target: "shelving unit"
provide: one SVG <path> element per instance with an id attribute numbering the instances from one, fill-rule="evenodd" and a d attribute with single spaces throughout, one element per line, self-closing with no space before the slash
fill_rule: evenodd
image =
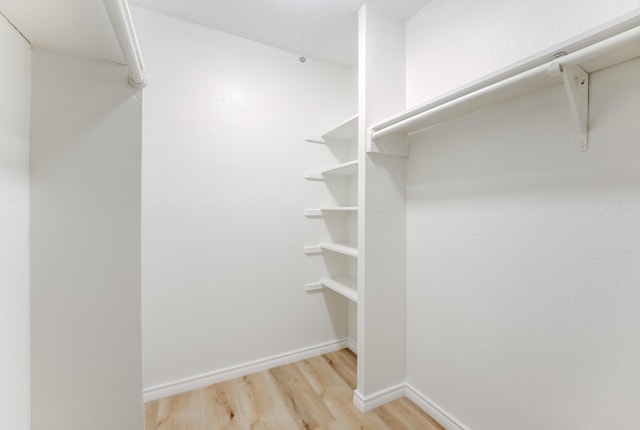
<path id="1" fill-rule="evenodd" d="M 341 260 L 338 271 L 327 266 L 327 271 L 331 273 L 347 271 L 339 276 L 322 277 L 320 281 L 305 284 L 305 291 L 312 291 L 329 289 L 343 296 L 353 302 L 357 302 L 357 266 L 358 249 L 357 244 L 351 242 L 357 238 L 356 223 L 355 218 L 358 212 L 357 189 L 358 162 L 357 157 L 357 138 L 358 116 L 354 115 L 330 130 L 318 135 L 307 135 L 304 139 L 308 142 L 331 145 L 335 144 L 337 153 L 348 160 L 323 170 L 305 172 L 305 178 L 309 180 L 326 180 L 330 177 L 334 177 L 331 182 L 327 181 L 327 186 L 340 186 L 343 197 L 349 195 L 338 204 L 304 209 L 304 215 L 309 218 L 319 218 L 330 214 L 344 216 L 344 221 L 340 218 L 329 217 L 325 222 L 339 223 L 345 222 L 344 230 L 347 236 L 340 241 L 320 241 L 319 245 L 307 246 L 304 251 L 307 255 L 321 254 L 327 252 L 339 255 L 331 258 Z M 324 264 L 330 264 L 331 259 L 327 259 Z"/>
<path id="2" fill-rule="evenodd" d="M 329 145 L 342 163 L 324 170 L 306 172 L 305 179 L 324 181 L 328 187 L 351 183 L 353 175 L 358 178 L 359 202 L 344 201 L 306 208 L 303 214 L 312 221 L 338 224 L 336 237 L 341 240 L 343 217 L 348 224 L 358 218 L 356 226 L 360 231 L 359 241 L 314 241 L 304 251 L 309 255 L 319 255 L 328 263 L 337 260 L 339 269 L 326 276 L 321 275 L 304 286 L 307 291 L 333 291 L 349 300 L 350 311 L 357 307 L 358 367 L 354 404 L 362 411 L 370 410 L 403 394 L 398 388 L 406 378 L 407 242 L 406 163 L 397 157 L 409 157 L 409 134 L 499 103 L 554 86 L 564 86 L 579 151 L 587 150 L 589 131 L 589 74 L 640 56 L 640 19 L 635 17 L 575 38 L 563 46 L 549 51 L 433 100 L 404 111 L 406 66 L 405 47 L 406 38 L 404 24 L 365 3 L 359 11 L 359 48 L 358 87 L 358 116 L 351 117 L 324 133 L 306 136 L 306 142 Z M 355 156 L 347 157 L 346 145 L 359 139 L 361 143 Z M 367 225 L 379 227 L 363 229 L 365 217 Z M 450 420 L 450 428 L 461 427 Z M 347 273 L 339 273 L 344 266 Z"/>
<path id="3" fill-rule="evenodd" d="M 635 58 L 640 57 L 640 27 L 636 27 L 592 44 L 588 44 L 580 49 L 549 61 L 549 56 L 544 56 L 529 62 L 523 66 L 517 67 L 411 109 L 401 112 L 386 120 L 371 126 L 371 139 L 367 148 L 368 152 L 408 156 L 407 135 L 494 104 L 506 101 L 536 91 L 564 83 L 574 119 L 579 151 L 586 151 L 589 127 L 588 120 L 588 86 L 589 74 Z"/>

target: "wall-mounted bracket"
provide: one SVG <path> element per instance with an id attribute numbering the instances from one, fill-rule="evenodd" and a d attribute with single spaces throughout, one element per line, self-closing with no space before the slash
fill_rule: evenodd
<path id="1" fill-rule="evenodd" d="M 572 113 L 577 130 L 578 151 L 588 151 L 588 135 L 589 129 L 588 118 L 589 96 L 589 74 L 581 68 L 577 66 L 564 66 L 557 62 L 553 62 L 549 67 L 548 71 L 551 76 L 561 75 L 567 94 Z"/>
<path id="2" fill-rule="evenodd" d="M 374 133 L 371 129 L 368 131 L 366 152 L 406 158 L 409 154 L 408 147 L 408 138 L 406 134 L 399 133 L 397 134 L 390 134 L 382 136 L 374 137 Z"/>

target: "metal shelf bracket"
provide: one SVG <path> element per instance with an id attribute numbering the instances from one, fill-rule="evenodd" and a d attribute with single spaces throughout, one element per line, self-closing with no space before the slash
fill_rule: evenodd
<path id="1" fill-rule="evenodd" d="M 588 146 L 589 118 L 588 119 L 589 96 L 589 74 L 578 66 L 564 66 L 557 62 L 553 62 L 549 67 L 548 71 L 551 76 L 555 76 L 561 74 L 568 98 L 577 131 L 578 151 L 588 151 Z"/>

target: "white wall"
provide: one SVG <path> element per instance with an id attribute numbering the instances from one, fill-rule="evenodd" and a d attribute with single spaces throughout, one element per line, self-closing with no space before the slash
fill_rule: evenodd
<path id="1" fill-rule="evenodd" d="M 32 336 L 32 422 L 34 430 L 139 429 L 143 427 L 142 394 L 140 304 L 140 219 L 141 105 L 126 82 L 127 67 L 68 56 L 37 48 L 33 56 L 31 176 Z"/>
<path id="2" fill-rule="evenodd" d="M 407 167 L 407 222 L 408 251 L 407 323 L 407 379 L 412 386 L 470 429 L 636 429 L 639 421 L 640 377 L 637 366 L 640 355 L 640 275 L 638 271 L 640 160 L 638 113 L 640 107 L 639 60 L 635 60 L 591 75 L 590 114 L 591 118 L 590 149 L 585 154 L 577 151 L 564 89 L 558 86 L 446 123 L 413 137 Z M 457 56 L 467 52 L 488 70 L 503 66 L 501 54 L 490 43 L 501 28 L 489 27 L 468 32 L 477 39 L 467 50 L 452 44 L 450 52 L 441 51 L 426 42 L 421 46 L 417 38 L 409 39 L 409 52 L 426 57 L 440 54 L 439 64 L 447 71 Z M 491 21 L 511 27 L 533 25 L 518 19 L 519 14 L 494 16 L 466 2 L 448 2 L 450 9 L 465 3 L 476 14 L 459 25 Z M 420 59 L 410 60 L 408 95 L 445 92 L 458 84 L 434 77 L 428 90 L 416 81 Z M 525 33 L 512 35 L 511 44 L 540 49 Z M 595 24 L 590 13 L 566 24 L 575 30 Z M 450 23 L 447 28 L 426 22 L 433 35 L 448 35 L 460 26 Z M 623 12 L 625 2 L 619 2 L 601 20 Z M 437 1 L 432 12 L 436 16 L 448 9 Z M 416 37 L 416 20 L 409 25 Z M 549 36 L 546 43 L 560 43 Z"/>
<path id="3" fill-rule="evenodd" d="M 305 170 L 316 170 L 334 164 L 336 157 L 326 146 L 304 142 L 305 133 L 321 133 L 356 113 L 355 89 L 349 86 L 351 71 L 309 60 L 302 65 L 296 55 L 139 8 L 132 9 L 148 72 L 149 86 L 145 89 L 143 163 L 143 278 L 144 384 L 146 388 L 164 387 L 170 383 L 299 349 L 330 342 L 347 337 L 347 308 L 345 300 L 330 292 L 305 294 L 303 284 L 318 281 L 325 267 L 321 257 L 305 257 L 303 247 L 329 239 L 332 233 L 323 219 L 310 220 L 303 217 L 303 209 L 333 202 L 325 183 L 303 180 Z"/>
<path id="4" fill-rule="evenodd" d="M 354 401 L 362 411 L 377 406 L 381 392 L 387 394 L 405 381 L 405 320 L 394 316 L 402 315 L 406 306 L 405 226 L 405 163 L 403 158 L 366 153 L 367 130 L 370 126 L 402 109 L 405 103 L 404 96 L 405 59 L 404 52 L 404 23 L 383 13 L 370 5 L 366 4 L 359 9 L 359 172 L 359 200 L 358 323 L 358 381 Z"/>
<path id="5" fill-rule="evenodd" d="M 29 325 L 29 145 L 31 74 L 31 47 L 4 18 L 0 16 L 0 53 L 2 60 L 0 73 L 0 298 L 0 382 L 0 427 L 18 430 L 30 429 L 29 366 L 30 361 Z"/>
<path id="6" fill-rule="evenodd" d="M 556 0 L 533 1 L 493 0 L 486 2 L 471 0 L 433 0 L 407 22 L 407 106 L 415 105 L 463 86 L 526 59 L 640 7 L 640 1 L 636 0 Z"/>

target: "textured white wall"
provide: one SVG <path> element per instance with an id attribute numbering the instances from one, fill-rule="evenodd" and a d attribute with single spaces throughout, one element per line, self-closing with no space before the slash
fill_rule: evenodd
<path id="1" fill-rule="evenodd" d="M 140 305 L 140 199 L 141 105 L 126 82 L 127 67 L 105 62 L 86 60 L 36 48 L 33 55 L 33 74 L 31 171 L 32 357 L 32 422 L 34 430 L 87 430 L 139 429 L 143 428 Z"/>
<path id="2" fill-rule="evenodd" d="M 306 258 L 301 249 L 331 236 L 324 221 L 304 218 L 303 209 L 334 201 L 325 184 L 303 180 L 304 171 L 324 168 L 335 162 L 335 155 L 325 146 L 303 142 L 305 134 L 325 131 L 355 113 L 355 89 L 349 86 L 350 71 L 310 60 L 302 65 L 296 55 L 139 8 L 132 9 L 148 70 L 149 86 L 145 89 L 143 171 L 143 269 L 144 385 L 148 388 L 347 337 L 347 307 L 344 300 L 332 293 L 305 294 L 304 283 L 318 281 L 323 264 L 321 257 Z"/>
<path id="3" fill-rule="evenodd" d="M 354 400 L 361 409 L 370 409 L 379 393 L 403 383 L 405 378 L 405 319 L 390 316 L 402 315 L 405 308 L 406 275 L 405 258 L 405 163 L 403 158 L 366 153 L 366 137 L 368 127 L 402 109 L 404 105 L 404 91 L 405 60 L 403 47 L 404 41 L 404 26 L 402 22 L 385 14 L 366 3 L 359 11 L 359 161 L 359 216 L 358 315 L 359 328 L 358 339 L 358 382 Z"/>
<path id="4" fill-rule="evenodd" d="M 31 73 L 31 47 L 6 20 L 0 16 L 0 52 L 2 56 L 0 71 L 0 355 L 0 427 L 18 430 L 30 429 L 29 365 L 30 359 L 29 320 L 29 148 Z"/>
<path id="5" fill-rule="evenodd" d="M 588 153 L 577 152 L 564 88 L 558 86 L 449 122 L 413 137 L 407 169 L 408 305 L 408 382 L 470 429 L 636 429 L 640 420 L 640 375 L 637 364 L 640 357 L 640 271 L 640 228 L 636 219 L 640 209 L 640 152 L 637 113 L 640 109 L 640 59 L 591 75 L 590 114 L 591 120 L 590 147 Z M 485 13 L 475 18 L 482 23 Z"/>
<path id="6" fill-rule="evenodd" d="M 493 0 L 486 2 L 471 0 L 433 0 L 407 22 L 407 106 L 412 106 L 446 93 L 527 58 L 636 9 L 640 4 L 639 0 L 552 0 L 536 1 L 512 0 Z"/>

